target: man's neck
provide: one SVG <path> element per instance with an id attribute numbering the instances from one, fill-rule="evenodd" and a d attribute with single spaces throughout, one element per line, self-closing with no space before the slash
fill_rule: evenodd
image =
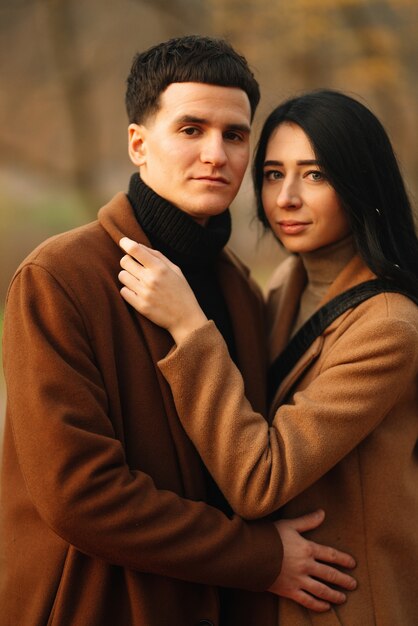
<path id="1" fill-rule="evenodd" d="M 174 262 L 182 267 L 189 265 L 205 265 L 212 264 L 228 241 L 231 229 L 230 214 L 228 210 L 221 215 L 210 218 L 205 226 L 200 225 L 191 217 L 157 194 L 141 180 L 138 174 L 134 174 L 130 181 L 128 196 L 138 221 L 150 240 L 153 246 L 159 249 Z"/>

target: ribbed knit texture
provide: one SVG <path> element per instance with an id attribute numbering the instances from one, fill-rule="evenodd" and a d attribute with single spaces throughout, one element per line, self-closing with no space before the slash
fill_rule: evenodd
<path id="1" fill-rule="evenodd" d="M 327 291 L 338 275 L 355 254 L 355 249 L 353 240 L 351 235 L 342 240 L 314 251 L 300 255 L 307 274 L 307 283 L 301 297 L 298 312 L 292 332 L 292 336 L 296 333 L 299 328 L 314 314 Z"/>
<path id="2" fill-rule="evenodd" d="M 228 241 L 231 233 L 231 218 L 228 210 L 217 216 L 211 217 L 204 228 L 186 213 L 177 208 L 157 194 L 144 183 L 138 174 L 133 174 L 130 180 L 128 196 L 138 220 L 154 247 L 160 250 L 174 262 L 182 268 L 197 264 L 201 266 L 212 264 Z"/>
<path id="3" fill-rule="evenodd" d="M 210 218 L 206 226 L 202 226 L 185 213 L 158 195 L 143 182 L 138 174 L 134 174 L 130 180 L 128 195 L 137 219 L 153 246 L 179 266 L 190 285 L 200 305 L 208 318 L 213 320 L 224 338 L 232 358 L 236 360 L 235 340 L 231 321 L 217 275 L 216 262 L 231 233 L 231 218 L 228 210 L 218 216 Z M 208 492 L 208 502 L 231 516 L 232 510 L 205 468 L 207 478 Z"/>

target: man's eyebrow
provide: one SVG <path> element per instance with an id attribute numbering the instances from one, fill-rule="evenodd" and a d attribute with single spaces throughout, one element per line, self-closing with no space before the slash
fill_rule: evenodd
<path id="1" fill-rule="evenodd" d="M 194 123 L 198 124 L 207 125 L 210 123 L 208 119 L 204 118 L 200 118 L 195 116 L 189 115 L 184 115 L 177 119 L 175 123 Z M 251 127 L 247 124 L 240 124 L 232 123 L 226 125 L 227 130 L 232 130 L 241 131 L 243 132 L 250 133 Z"/>
<path id="2" fill-rule="evenodd" d="M 319 166 L 319 161 L 317 160 L 298 160 L 299 161 L 296 161 L 297 165 L 315 165 Z M 272 160 L 268 160 L 264 162 L 264 167 L 269 166 L 282 166 L 284 165 L 282 161 Z"/>

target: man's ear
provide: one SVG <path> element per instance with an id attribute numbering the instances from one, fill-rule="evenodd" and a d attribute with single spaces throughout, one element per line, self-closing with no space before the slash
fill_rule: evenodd
<path id="1" fill-rule="evenodd" d="M 146 130 L 144 126 L 133 123 L 128 126 L 128 150 L 131 161 L 137 166 L 139 167 L 145 164 L 146 160 Z"/>

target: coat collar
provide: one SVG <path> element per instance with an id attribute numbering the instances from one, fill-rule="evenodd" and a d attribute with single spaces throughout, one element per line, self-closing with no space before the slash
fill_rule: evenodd
<path id="1" fill-rule="evenodd" d="M 236 342 L 238 364 L 246 385 L 246 393 L 259 411 L 265 410 L 263 388 L 264 390 L 265 372 L 264 365 L 266 361 L 264 345 L 265 343 L 261 297 L 257 296 L 248 285 L 249 273 L 246 267 L 225 247 L 219 255 L 217 264 L 220 283 L 230 315 Z M 122 237 L 126 236 L 151 248 L 151 244 L 138 222 L 126 194 L 119 192 L 110 202 L 99 210 L 98 221 L 117 246 Z M 146 338 L 154 363 L 166 356 L 173 345 L 173 341 L 169 333 L 157 326 L 141 315 L 136 313 L 140 325 Z M 124 252 L 120 251 L 120 257 Z"/>

